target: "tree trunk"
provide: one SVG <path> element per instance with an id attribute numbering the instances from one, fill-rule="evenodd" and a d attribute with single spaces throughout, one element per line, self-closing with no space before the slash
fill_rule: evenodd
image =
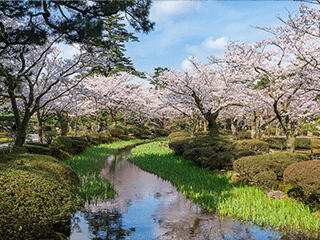
<path id="1" fill-rule="evenodd" d="M 256 139 L 257 137 L 257 117 L 255 112 L 251 112 L 250 115 L 251 132 L 251 139 Z"/>
<path id="2" fill-rule="evenodd" d="M 233 122 L 232 120 L 231 127 L 232 135 L 235 137 L 237 137 L 237 132 L 236 128 L 233 123 Z"/>
<path id="3" fill-rule="evenodd" d="M 209 134 L 211 137 L 215 137 L 219 136 L 219 127 L 216 121 L 216 120 L 218 116 L 219 112 L 215 112 L 217 113 L 208 113 L 206 116 L 206 118 L 208 122 Z"/>
<path id="4" fill-rule="evenodd" d="M 287 137 L 287 151 L 293 153 L 295 150 L 295 145 L 296 137 L 291 134 L 288 134 Z"/>
<path id="5" fill-rule="evenodd" d="M 39 110 L 37 111 L 38 127 L 39 143 L 43 143 L 43 123 L 41 118 L 41 114 Z"/>
<path id="6" fill-rule="evenodd" d="M 68 117 L 67 113 L 59 112 L 61 113 L 57 113 L 60 125 L 61 131 L 61 136 L 67 136 L 68 128 Z"/>
<path id="7" fill-rule="evenodd" d="M 277 123 L 276 126 L 276 134 L 275 134 L 278 138 L 280 135 L 280 129 L 281 131 L 280 127 L 280 123 Z"/>

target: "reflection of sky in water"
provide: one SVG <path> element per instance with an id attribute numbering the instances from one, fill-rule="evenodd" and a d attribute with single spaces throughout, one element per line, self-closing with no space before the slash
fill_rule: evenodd
<path id="1" fill-rule="evenodd" d="M 263 230 L 248 223 L 244 224 L 237 221 L 229 220 L 223 220 L 214 215 L 208 215 L 197 205 L 187 199 L 185 199 L 181 193 L 176 191 L 175 187 L 170 183 L 154 175 L 141 170 L 125 160 L 130 154 L 127 152 L 123 152 L 116 156 L 108 156 L 106 163 L 106 167 L 101 171 L 100 176 L 112 181 L 119 194 L 114 200 L 109 200 L 104 202 L 100 202 L 96 205 L 87 205 L 85 211 L 96 214 L 91 216 L 78 212 L 72 222 L 77 220 L 79 224 L 74 224 L 69 240 L 96 239 L 158 239 L 195 239 L 270 239 L 280 239 L 281 235 L 274 231 Z M 118 232 L 112 234 L 108 237 L 106 233 L 106 226 L 102 224 L 107 224 Z M 108 213 L 120 212 L 120 215 L 115 220 L 107 218 Z"/>

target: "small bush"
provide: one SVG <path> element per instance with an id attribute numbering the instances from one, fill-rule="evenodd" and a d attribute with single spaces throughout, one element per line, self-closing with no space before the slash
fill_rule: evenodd
<path id="1" fill-rule="evenodd" d="M 37 146 L 44 147 L 48 148 L 49 146 L 49 144 L 34 142 L 27 142 L 26 145 L 32 145 Z"/>
<path id="2" fill-rule="evenodd" d="M 270 149 L 267 143 L 263 141 L 257 140 L 251 139 L 253 140 L 244 140 L 235 142 L 235 150 L 243 151 L 247 150 L 252 151 L 263 153 L 268 153 Z"/>
<path id="3" fill-rule="evenodd" d="M 240 140 L 247 139 L 251 139 L 251 132 L 243 131 L 241 132 L 237 132 L 236 134 L 236 138 Z"/>
<path id="4" fill-rule="evenodd" d="M 55 231 L 59 231 L 59 227 L 68 228 L 71 215 L 83 204 L 82 200 L 75 194 L 76 187 L 79 182 L 77 175 L 73 172 L 71 168 L 49 156 L 40 155 L 24 154 L 18 155 L 10 154 L 10 164 L 0 164 L 0 169 L 1 173 L 0 178 L 0 236 L 4 239 L 54 239 Z"/>
<path id="5" fill-rule="evenodd" d="M 50 147 L 55 148 L 57 148 L 64 151 L 70 152 L 70 150 L 72 147 L 72 140 L 68 137 L 64 136 L 61 136 L 54 138 L 51 143 L 50 146 Z"/>
<path id="6" fill-rule="evenodd" d="M 37 146 L 37 145 L 24 144 L 24 146 L 27 150 L 29 153 L 40 154 L 47 155 L 51 156 L 52 154 L 52 149 L 51 149 L 48 147 Z"/>
<path id="7" fill-rule="evenodd" d="M 270 171 L 274 172 L 278 176 L 278 180 L 282 179 L 284 170 L 289 166 L 294 163 L 309 160 L 310 158 L 304 155 L 293 153 L 287 153 L 279 152 L 277 153 L 265 154 L 261 155 L 242 157 L 235 161 L 233 165 L 234 170 L 239 173 L 250 181 L 252 181 L 255 175 L 261 172 Z"/>
<path id="8" fill-rule="evenodd" d="M 272 190 L 278 187 L 277 175 L 272 171 L 265 171 L 257 174 L 253 177 L 253 183 L 257 186 L 263 188 L 267 190 Z"/>
<path id="9" fill-rule="evenodd" d="M 192 138 L 176 142 L 171 142 L 169 143 L 169 147 L 175 151 L 175 155 L 182 156 L 183 152 L 188 149 L 195 148 L 199 148 L 203 147 L 203 148 L 207 147 L 212 149 L 215 152 L 221 152 L 228 151 L 232 150 L 233 144 L 233 142 L 229 140 L 221 138 L 213 138 L 209 136 L 204 136 L 202 137 Z"/>
<path id="10" fill-rule="evenodd" d="M 220 152 L 213 155 L 209 158 L 208 159 L 206 163 L 207 164 L 206 167 L 208 167 L 212 170 L 219 169 L 219 170 L 229 167 L 227 168 L 232 168 L 233 164 L 233 162 L 237 159 L 245 156 L 249 156 L 256 155 L 256 152 L 248 150 L 245 150 L 241 151 L 234 151 Z"/>
<path id="11" fill-rule="evenodd" d="M 116 137 L 119 138 L 119 136 L 124 135 L 126 135 L 126 131 L 122 128 L 118 126 L 111 128 L 108 129 L 109 132 L 112 137 Z"/>
<path id="12" fill-rule="evenodd" d="M 302 188 L 303 192 L 306 196 L 312 196 L 312 195 L 316 196 L 319 200 L 320 202 L 320 161 L 318 160 L 310 160 L 312 161 L 307 161 L 295 163 L 287 167 L 284 172 L 284 182 L 286 183 L 293 184 L 297 186 Z"/>
<path id="13" fill-rule="evenodd" d="M 203 167 L 207 167 L 205 163 L 203 158 L 209 158 L 216 152 L 209 148 L 203 148 L 199 147 L 201 148 L 194 148 L 184 151 L 182 157 L 185 159 L 190 160 L 197 164 L 199 166 Z M 199 158 L 202 158 L 201 162 L 200 160 L 199 162 Z"/>
<path id="14" fill-rule="evenodd" d="M 68 137 L 70 138 L 72 143 L 72 147 L 69 152 L 73 153 L 74 154 L 78 154 L 82 152 L 87 148 L 88 144 L 88 140 L 82 137 Z"/>
<path id="15" fill-rule="evenodd" d="M 286 138 L 282 137 L 275 137 L 271 138 L 268 138 L 263 141 L 265 141 L 267 142 L 270 148 L 281 149 L 286 149 L 287 145 L 287 141 Z M 296 148 L 300 148 L 302 149 L 310 147 L 311 143 L 311 139 L 309 138 L 296 138 L 295 146 Z"/>
<path id="16" fill-rule="evenodd" d="M 181 138 L 188 138 L 190 137 L 190 133 L 186 131 L 179 131 L 171 133 L 168 137 L 168 140 L 170 140 L 170 142 L 175 142 L 176 140 L 174 139 Z"/>
<path id="17" fill-rule="evenodd" d="M 163 136 L 169 136 L 170 134 L 170 130 L 164 129 L 153 129 L 152 132 L 156 137 Z"/>

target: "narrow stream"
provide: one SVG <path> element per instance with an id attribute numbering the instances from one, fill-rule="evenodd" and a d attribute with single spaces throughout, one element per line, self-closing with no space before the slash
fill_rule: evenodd
<path id="1" fill-rule="evenodd" d="M 142 170 L 127 161 L 131 154 L 130 147 L 122 150 L 117 154 L 108 157 L 105 168 L 100 173 L 101 177 L 109 180 L 113 183 L 115 188 L 119 193 L 115 199 L 86 205 L 82 211 L 77 212 L 72 220 L 70 240 L 105 239 L 135 239 L 139 240 L 148 239 L 179 239 L 183 240 L 192 239 L 213 239 L 217 240 L 222 239 L 228 240 L 235 239 L 256 239 L 260 240 L 265 239 L 303 239 L 292 236 L 285 235 L 276 231 L 273 231 L 268 228 L 261 228 L 248 223 L 244 223 L 234 220 L 220 219 L 218 216 L 209 214 L 202 210 L 200 206 L 187 199 L 169 182 L 163 180 L 155 175 Z"/>

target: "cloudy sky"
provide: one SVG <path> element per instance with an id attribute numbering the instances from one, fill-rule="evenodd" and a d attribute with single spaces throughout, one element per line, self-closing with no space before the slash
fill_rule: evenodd
<path id="1" fill-rule="evenodd" d="M 205 63 L 210 55 L 221 56 L 223 52 L 224 45 L 231 40 L 249 43 L 268 37 L 268 33 L 262 31 L 255 28 L 256 25 L 265 26 L 274 26 L 281 25 L 281 21 L 276 16 L 287 19 L 289 13 L 293 13 L 298 10 L 300 3 L 291 1 L 154 1 L 151 11 L 150 19 L 156 22 L 155 30 L 147 34 L 136 34 L 140 42 L 127 43 L 127 54 L 132 60 L 136 69 L 140 71 L 144 71 L 148 73 L 153 73 L 154 68 L 161 67 L 175 68 L 179 70 L 185 70 L 189 64 L 187 60 L 190 56 L 194 56 L 199 62 Z"/>

